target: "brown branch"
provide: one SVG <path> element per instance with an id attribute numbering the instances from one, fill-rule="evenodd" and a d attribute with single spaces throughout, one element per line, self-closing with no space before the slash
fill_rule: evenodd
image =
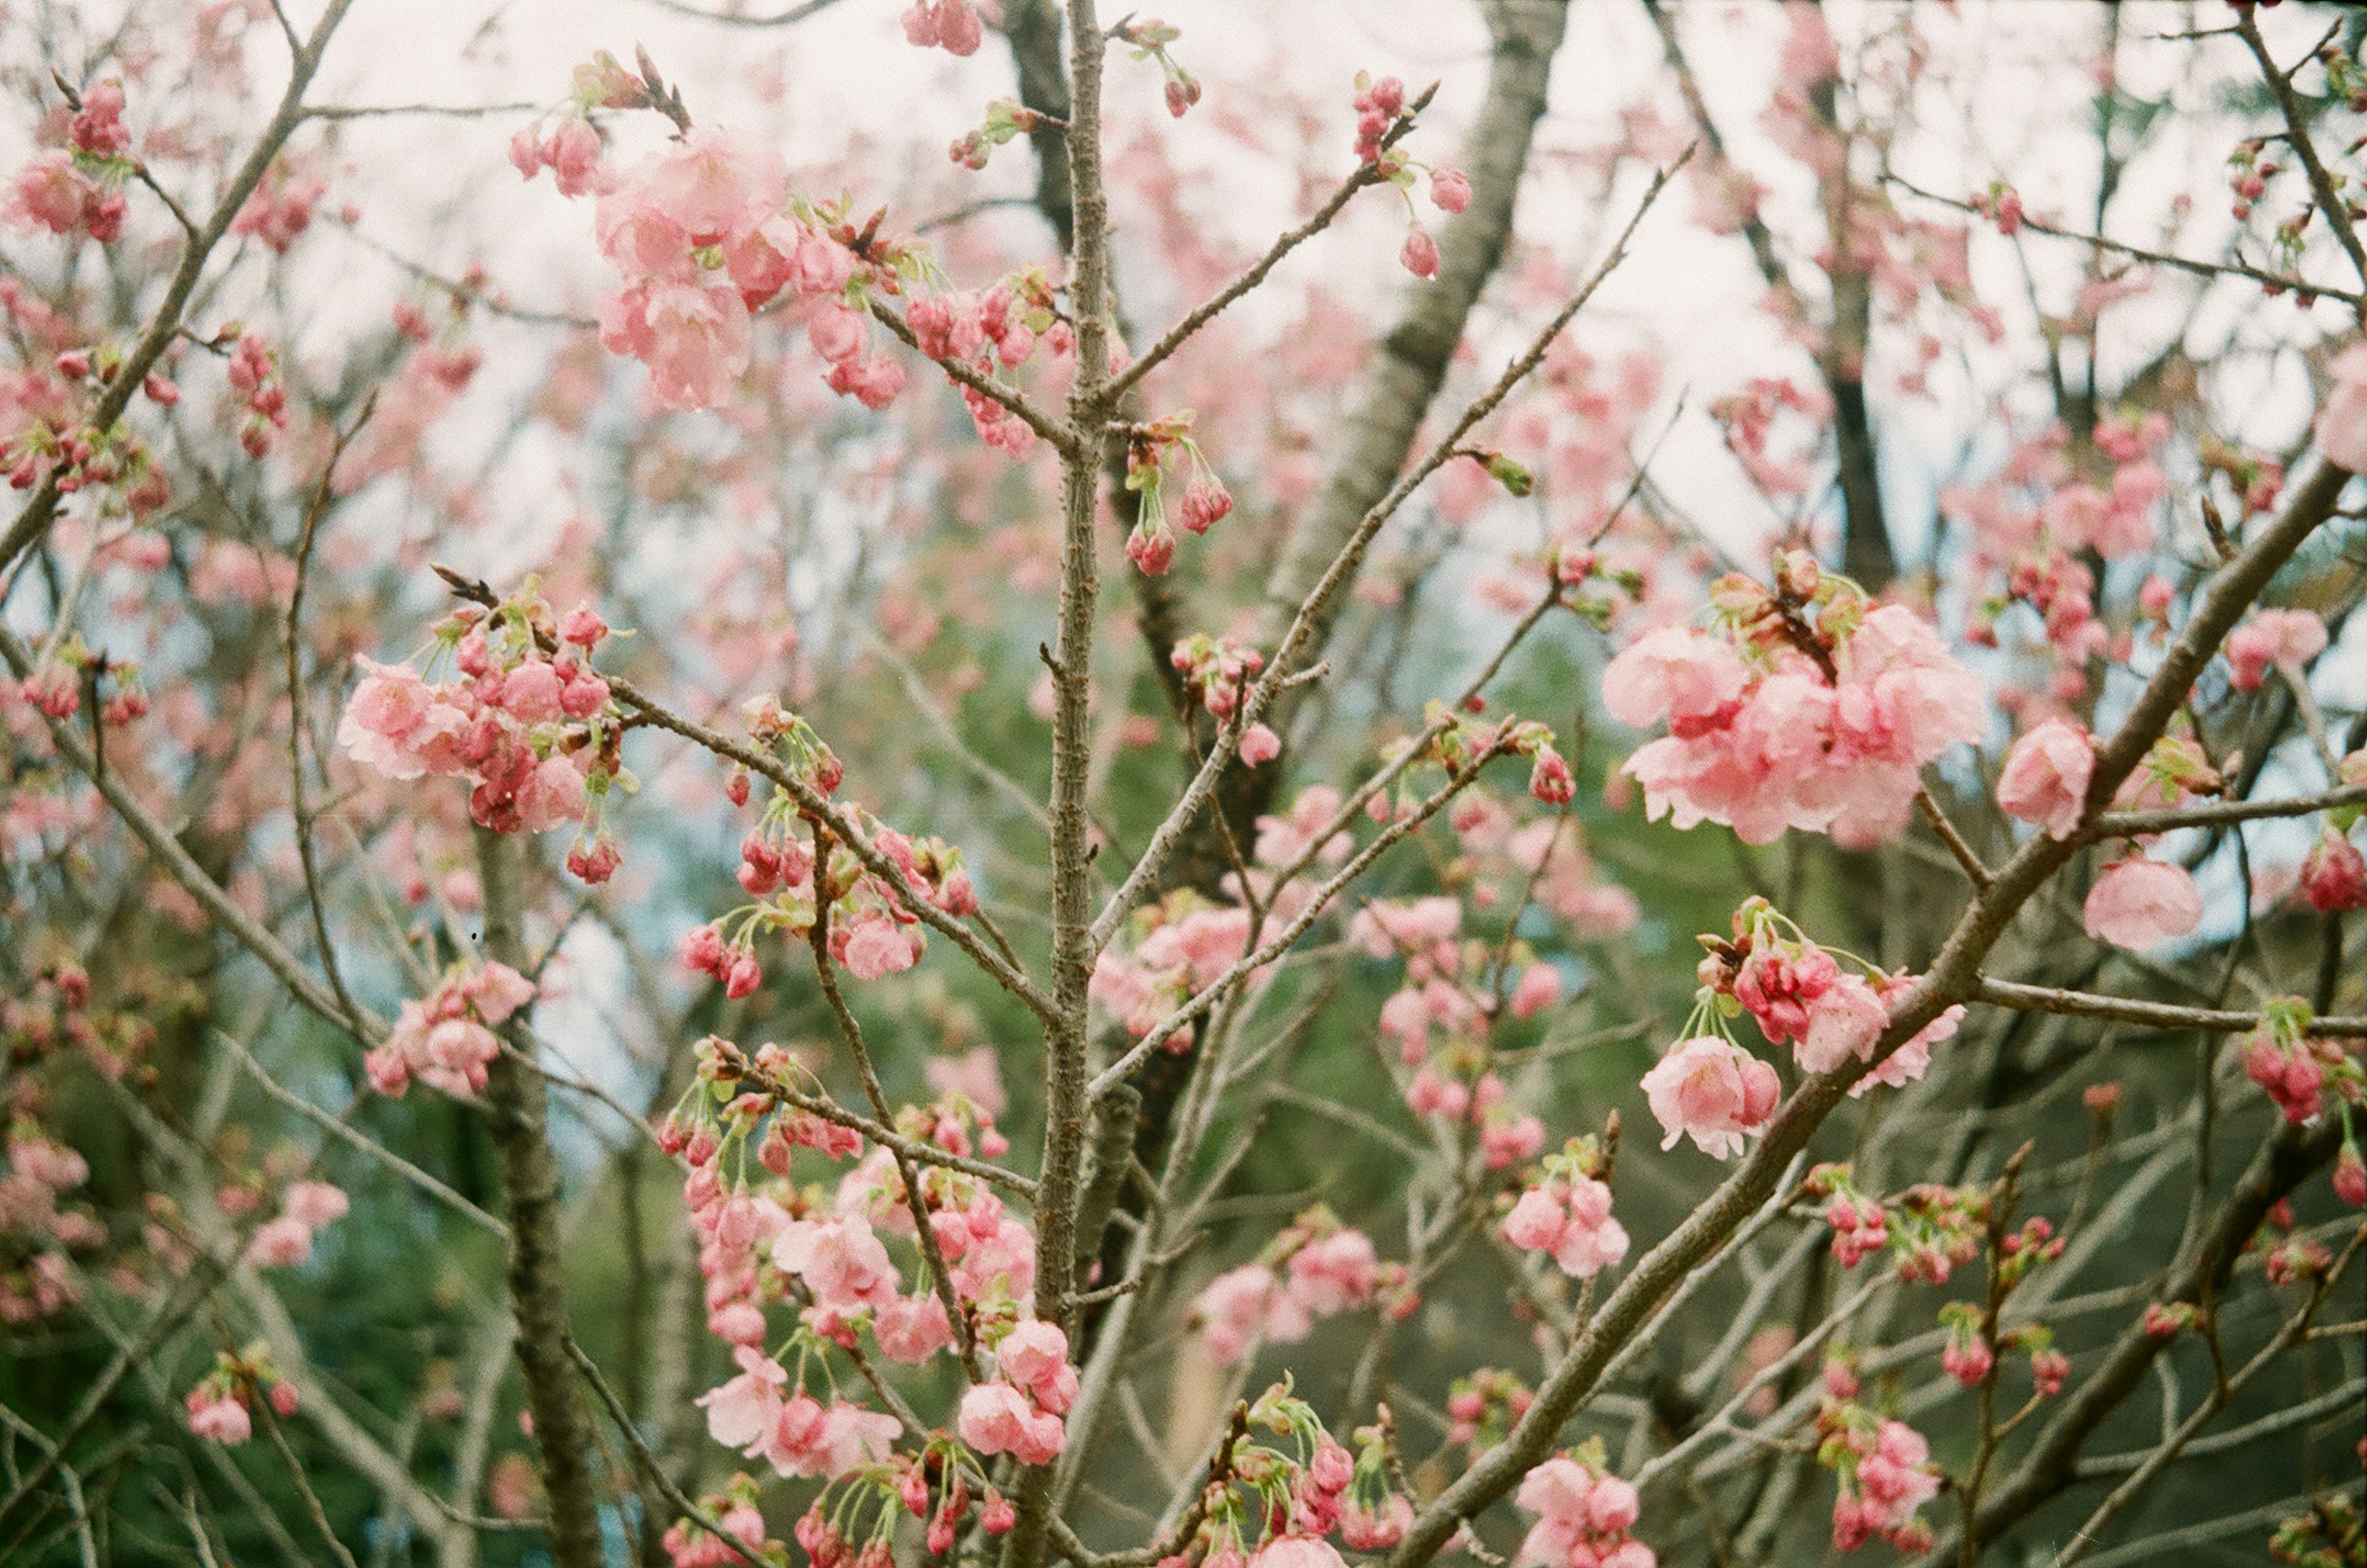
<path id="1" fill-rule="evenodd" d="M 565 1350 L 571 1336 L 564 1293 L 559 1207 L 561 1180 L 547 1133 L 547 1094 L 541 1080 L 503 1052 L 487 1066 L 486 1125 L 499 1154 L 510 1212 L 509 1286 L 519 1331 L 516 1346 L 550 1511 L 549 1547 L 558 1568 L 601 1568 L 604 1558 L 590 1455 L 594 1432 Z M 482 892 L 483 951 L 489 959 L 521 969 L 526 962 L 522 920 L 524 857 L 515 837 L 473 829 Z M 504 1025 L 513 1048 L 530 1049 L 522 1017 Z"/>

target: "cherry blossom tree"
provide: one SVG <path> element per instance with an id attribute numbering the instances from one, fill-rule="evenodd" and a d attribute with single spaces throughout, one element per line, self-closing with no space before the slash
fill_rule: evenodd
<path id="1" fill-rule="evenodd" d="M 4 10 L 0 595 L 0 1017 L 7 1121 L 0 1178 L 0 1555 L 12 1562 L 234 1561 L 1193 1568 L 1797 1562 L 1863 1549 L 1929 1562 L 2367 1562 L 2356 1256 L 2367 1241 L 2367 20 L 2298 2 L 2059 7 L 1489 0 L 1391 14 L 1380 42 L 1279 6 L 1106 16 L 1094 0 L 503 7 L 57 1 Z"/>

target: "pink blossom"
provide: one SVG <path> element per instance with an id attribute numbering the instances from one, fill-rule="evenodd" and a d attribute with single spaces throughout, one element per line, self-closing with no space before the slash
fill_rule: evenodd
<path id="1" fill-rule="evenodd" d="M 283 1214 L 258 1227 L 250 1238 L 244 1261 L 257 1269 L 289 1267 L 309 1260 L 312 1248 L 312 1229 L 300 1219 Z"/>
<path id="2" fill-rule="evenodd" d="M 2354 343 L 2331 361 L 2327 367 L 2333 382 L 2324 407 L 2312 426 L 2321 453 L 2328 462 L 2355 473 L 2367 472 L 2367 342 Z"/>
<path id="3" fill-rule="evenodd" d="M 2010 752 L 1997 785 L 1998 803 L 2010 816 L 2036 824 L 2056 840 L 2066 839 L 2077 829 L 2083 814 L 2095 761 L 2092 744 L 2084 730 L 2062 719 L 2050 719 L 2023 734 Z"/>
<path id="4" fill-rule="evenodd" d="M 822 1307 L 850 1313 L 866 1308 L 884 1309 L 897 1299 L 898 1273 L 869 1223 L 857 1217 L 822 1220 L 796 1220 L 783 1226 L 774 1243 L 772 1256 L 776 1266 L 798 1274 Z"/>
<path id="5" fill-rule="evenodd" d="M 873 1327 L 882 1354 L 890 1361 L 912 1366 L 924 1360 L 952 1341 L 953 1329 L 942 1303 L 934 1293 L 900 1298 L 878 1309 Z"/>
<path id="6" fill-rule="evenodd" d="M 1666 716 L 1681 722 L 1713 717 L 1738 699 L 1749 676 L 1729 643 L 1678 626 L 1648 631 L 1613 660 L 1603 673 L 1603 694 L 1605 708 L 1623 723 L 1638 729 L 1652 728 Z"/>
<path id="7" fill-rule="evenodd" d="M 1250 1568 L 1346 1568 L 1345 1562 L 1337 1550 L 1319 1535 L 1286 1533 L 1269 1538 L 1248 1560 Z"/>
<path id="8" fill-rule="evenodd" d="M 235 1446 L 247 1440 L 252 1432 L 251 1417 L 246 1405 L 237 1398 L 224 1395 L 209 1400 L 203 1399 L 199 1391 L 193 1391 L 187 1402 L 188 1426 L 194 1435 L 227 1446 Z"/>
<path id="9" fill-rule="evenodd" d="M 2263 609 L 2229 633 L 2224 648 L 2231 667 L 2231 683 L 2238 691 L 2259 691 L 2270 665 L 2297 672 L 2327 646 L 2328 635 L 2323 620 L 2313 611 L 2291 609 Z"/>
<path id="10" fill-rule="evenodd" d="M 1531 1018 L 1554 1003 L 1559 998 L 1562 984 L 1559 973 L 1551 964 L 1536 963 L 1527 967 L 1508 998 L 1508 1007 L 1513 1017 L 1523 1020 Z"/>
<path id="11" fill-rule="evenodd" d="M 1780 1094 L 1780 1083 L 1771 1066 L 1725 1040 L 1699 1035 L 1678 1043 L 1641 1081 L 1651 1110 L 1665 1130 L 1662 1149 L 1672 1148 L 1682 1136 L 1690 1135 L 1702 1151 L 1718 1158 L 1741 1150 L 1747 1134 L 1757 1131 L 1772 1115 Z"/>
<path id="12" fill-rule="evenodd" d="M 860 920 L 848 931 L 843 962 L 857 979 L 870 980 L 911 969 L 918 959 L 914 941 L 896 921 L 883 915 Z"/>
<path id="13" fill-rule="evenodd" d="M 2203 908 L 2200 893 L 2190 874 L 2181 866 L 2140 856 L 2121 860 L 2100 875 L 2087 897 L 2083 913 L 2089 935 L 2127 948 L 2141 950 L 2191 933 L 2201 922 Z"/>
<path id="14" fill-rule="evenodd" d="M 1281 738 L 1270 728 L 1262 722 L 1251 726 L 1241 736 L 1238 748 L 1239 759 L 1244 766 L 1256 767 L 1281 754 Z"/>
<path id="15" fill-rule="evenodd" d="M 1008 1452 L 1025 1464 L 1043 1464 L 1059 1456 L 1065 1441 L 1060 1417 L 1036 1410 L 1019 1390 L 1004 1381 L 991 1381 L 974 1385 L 961 1400 L 957 1425 L 961 1438 L 982 1456 Z"/>
<path id="16" fill-rule="evenodd" d="M 1802 1070 L 1815 1075 L 1830 1072 L 1851 1058 L 1865 1060 L 1888 1022 L 1887 1009 L 1872 986 L 1856 975 L 1840 977 L 1810 1008 L 1807 1031 L 1795 1047 L 1795 1057 Z"/>
<path id="17" fill-rule="evenodd" d="M 1472 190 L 1468 175 L 1458 168 L 1441 167 L 1433 169 L 1431 179 L 1431 197 L 1435 205 L 1443 210 L 1452 213 L 1460 213 L 1467 209 L 1472 197 Z"/>
<path id="18" fill-rule="evenodd" d="M 2367 860 L 2347 836 L 2329 824 L 2304 860 L 2298 880 L 2303 894 L 2313 908 L 2325 914 L 2367 908 Z"/>
<path id="19" fill-rule="evenodd" d="M 586 797 L 584 779 L 574 761 L 566 756 L 554 755 L 537 764 L 515 797 L 521 823 L 527 830 L 540 832 L 583 818 Z"/>
<path id="20" fill-rule="evenodd" d="M 753 1346 L 742 1345 L 735 1348 L 734 1358 L 741 1370 L 739 1374 L 695 1401 L 706 1409 L 709 1436 L 720 1445 L 751 1453 L 773 1427 L 782 1404 L 782 1390 L 787 1382 L 787 1371 Z"/>
<path id="21" fill-rule="evenodd" d="M 1418 225 L 1410 230 L 1401 249 L 1399 259 L 1405 269 L 1421 278 L 1435 279 L 1439 274 L 1440 259 L 1436 243 L 1427 231 Z"/>

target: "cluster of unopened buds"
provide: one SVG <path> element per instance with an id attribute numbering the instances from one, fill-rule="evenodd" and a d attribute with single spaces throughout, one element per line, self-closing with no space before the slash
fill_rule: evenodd
<path id="1" fill-rule="evenodd" d="M 1996 1334 L 1994 1339 L 1985 1331 L 1981 1309 L 1971 1303 L 1943 1303 L 1937 1314 L 1947 1336 L 1941 1358 L 1942 1369 L 1965 1388 L 1978 1387 L 1992 1374 L 1999 1350 L 2022 1350 L 2028 1355 L 2034 1394 L 2044 1399 L 2058 1395 L 2070 1371 L 2069 1359 L 2053 1345 L 2052 1333 L 2042 1325 L 2023 1324 Z"/>
<path id="2" fill-rule="evenodd" d="M 2293 1234 L 2266 1248 L 2262 1261 L 2264 1276 L 2270 1283 L 2280 1286 L 2311 1282 L 2323 1276 L 2334 1259 L 2327 1247 L 2314 1236 Z"/>
<path id="3" fill-rule="evenodd" d="M 317 1235 L 345 1215 L 350 1206 L 346 1193 L 331 1183 L 308 1179 L 290 1182 L 282 1194 L 280 1213 L 256 1228 L 249 1240 L 244 1261 L 255 1268 L 287 1268 L 310 1260 Z"/>
<path id="4" fill-rule="evenodd" d="M 720 981 L 733 999 L 751 994 L 763 981 L 754 939 L 767 932 L 806 939 L 827 912 L 827 955 L 858 979 L 871 980 L 912 968 L 925 949 L 919 917 L 903 902 L 908 889 L 942 912 L 958 918 L 976 911 L 978 899 L 958 850 L 935 838 L 912 839 L 857 812 L 869 848 L 894 864 L 901 887 L 870 870 L 854 849 L 821 837 L 832 849 L 826 864 L 817 864 L 815 842 L 797 830 L 807 822 L 788 795 L 776 792 L 759 824 L 742 839 L 737 880 L 752 902 L 685 934 L 678 953 L 685 968 Z M 801 718 L 787 716 L 778 746 L 816 789 L 837 783 L 837 761 Z"/>
<path id="5" fill-rule="evenodd" d="M 1306 1338 L 1317 1321 L 1377 1303 L 1393 1319 L 1409 1315 L 1415 1304 L 1403 1264 L 1381 1263 L 1371 1241 L 1362 1231 L 1342 1225 L 1328 1207 L 1319 1204 L 1304 1213 L 1271 1242 L 1253 1261 L 1217 1275 L 1191 1304 L 1190 1319 L 1201 1331 L 1211 1356 L 1227 1364 L 1240 1362 L 1261 1343 L 1295 1343 Z"/>
<path id="6" fill-rule="evenodd" d="M 29 490 L 49 475 L 61 495 L 100 490 L 113 490 L 123 509 L 138 521 L 152 517 L 171 497 L 170 479 L 139 436 L 120 423 L 108 428 L 62 426 L 37 416 L 0 442 L 0 468 L 13 489 Z M 111 345 L 69 349 L 55 356 L 54 370 L 68 384 L 85 383 L 93 391 L 110 386 L 122 371 L 121 354 Z M 142 387 L 158 404 L 167 406 L 178 401 L 178 389 L 162 375 L 151 373 Z"/>
<path id="7" fill-rule="evenodd" d="M 35 1122 L 20 1113 L 8 1127 L 6 1142 L 6 1171 L 0 1175 L 0 1236 L 10 1262 L 0 1268 L 0 1324 L 23 1325 L 51 1315 L 83 1299 L 78 1272 L 66 1254 L 93 1248 L 108 1239 L 104 1227 L 85 1209 L 62 1204 L 64 1194 L 83 1187 L 91 1176 L 87 1163 L 77 1151 L 47 1136 Z"/>
<path id="8" fill-rule="evenodd" d="M 398 782 L 430 774 L 464 776 L 473 783 L 469 807 L 472 821 L 497 831 L 545 831 L 571 821 L 581 825 L 568 867 L 587 882 L 606 881 L 619 861 L 605 825 L 605 803 L 611 788 L 634 786 L 620 759 L 621 720 L 606 682 L 590 667 L 589 657 L 609 629 L 588 606 L 555 617 L 530 587 L 489 611 L 466 605 L 436 627 L 435 659 L 451 658 L 459 678 L 431 684 L 408 665 L 359 660 L 366 672 L 345 706 L 337 738 L 354 760 Z"/>
<path id="9" fill-rule="evenodd" d="M 1629 1250 L 1630 1237 L 1612 1213 L 1612 1190 L 1604 1179 L 1609 1167 L 1603 1146 L 1591 1137 L 1571 1140 L 1562 1152 L 1543 1161 L 1543 1180 L 1523 1191 L 1501 1224 L 1501 1234 L 1514 1247 L 1548 1254 L 1564 1273 L 1584 1279 L 1621 1261 Z"/>
<path id="10" fill-rule="evenodd" d="M 1015 368 L 1030 360 L 1040 339 L 1059 353 L 1068 337 L 1054 315 L 1049 283 L 1038 269 L 1029 269 L 979 292 L 951 291 L 912 298 L 905 321 L 922 353 L 941 363 L 968 365 L 982 374 Z M 999 449 L 1014 461 L 1031 456 L 1038 441 L 1035 427 L 1009 412 L 1004 403 L 972 386 L 957 383 L 976 431 L 983 444 Z M 859 352 L 843 317 L 832 317 L 826 329 L 822 310 L 811 320 L 816 349 L 833 360 L 832 389 L 861 396 L 860 371 L 847 371 L 844 386 L 841 374 Z"/>
<path id="11" fill-rule="evenodd" d="M 1910 1554 L 1930 1550 L 1934 1535 L 1919 1512 L 1939 1491 L 1940 1478 L 1923 1435 L 1900 1421 L 1882 1416 L 1859 1402 L 1860 1382 L 1844 1359 L 1826 1362 L 1818 1421 L 1818 1462 L 1833 1471 L 1839 1483 L 1833 1516 L 1833 1542 L 1838 1551 L 1854 1551 L 1877 1535 Z"/>
<path id="12" fill-rule="evenodd" d="M 1445 1406 L 1449 1421 L 1446 1441 L 1451 1444 L 1468 1446 L 1474 1456 L 1501 1443 L 1534 1404 L 1535 1392 L 1508 1371 L 1482 1367 L 1451 1383 Z"/>
<path id="13" fill-rule="evenodd" d="M 1168 520 L 1166 503 L 1166 467 L 1172 456 L 1180 457 L 1189 476 L 1177 510 L 1177 521 L 1184 530 L 1199 536 L 1231 512 L 1232 498 L 1189 433 L 1193 416 L 1188 410 L 1135 428 L 1128 434 L 1126 488 L 1136 495 L 1137 520 L 1126 544 L 1129 559 L 1147 575 L 1163 575 L 1172 566 L 1178 542 Z"/>
<path id="14" fill-rule="evenodd" d="M 1989 1210 L 1989 1194 L 1976 1185 L 1959 1188 L 1925 1183 L 1912 1186 L 1892 1207 L 1891 1228 L 1897 1276 L 1903 1281 L 1944 1284 L 1957 1269 L 1981 1256 Z"/>
<path id="15" fill-rule="evenodd" d="M 1852 847 L 1880 841 L 1904 826 L 1920 785 L 1920 769 L 1956 743 L 1979 741 L 1989 727 L 1985 689 L 1979 678 L 1952 656 L 1929 624 L 1903 604 L 1874 604 L 1854 582 L 1822 572 L 1812 556 L 1795 550 L 1780 558 L 1772 590 L 1738 574 L 1721 579 L 1710 592 L 1718 619 L 1713 630 L 1668 626 L 1647 633 L 1617 656 L 1604 672 L 1603 699 L 1614 716 L 1639 730 L 1669 721 L 1669 734 L 1638 749 L 1623 769 L 1644 786 L 1648 814 L 1686 829 L 1706 819 L 1728 826 L 1748 843 L 1770 843 L 1787 828 L 1829 832 Z"/>
<path id="16" fill-rule="evenodd" d="M 985 169 L 994 150 L 1024 135 L 1029 135 L 1052 123 L 1050 118 L 1027 107 L 1015 99 L 1003 98 L 991 101 L 983 122 L 954 141 L 948 152 L 952 162 L 974 172 Z"/>
<path id="17" fill-rule="evenodd" d="M 2345 912 L 2367 908 L 2367 860 L 2347 832 L 2336 826 L 2329 812 L 2329 819 L 2302 863 L 2298 880 L 2300 891 L 2310 906 L 2321 913 Z M 2359 770 L 2367 774 L 2367 765 Z"/>
<path id="18" fill-rule="evenodd" d="M 1220 723 L 1232 717 L 1265 661 L 1261 651 L 1229 638 L 1217 638 L 1197 632 L 1178 641 L 1171 650 L 1170 662 L 1187 695 Z"/>
<path id="19" fill-rule="evenodd" d="M 100 706 L 98 718 L 108 727 L 120 728 L 146 716 L 151 709 L 136 664 L 92 653 L 75 634 L 69 634 L 40 667 L 17 683 L 17 695 L 51 720 L 67 721 L 80 712 L 85 685 L 95 688 L 103 680 L 112 688 Z"/>
<path id="20" fill-rule="evenodd" d="M 2347 1107 L 2367 1105 L 2367 1074 L 2344 1043 L 2309 1034 L 2313 1010 L 2298 998 L 2277 998 L 2261 1008 L 2262 1026 L 2241 1048 L 2240 1060 L 2247 1074 L 2279 1105 L 2288 1122 L 2296 1125 L 2311 1122 L 2322 1113 L 2328 1092 Z"/>
<path id="21" fill-rule="evenodd" d="M 1824 1217 L 1833 1234 L 1831 1251 L 1843 1268 L 1852 1268 L 1865 1257 L 1886 1248 L 1889 1241 L 1887 1213 L 1880 1199 L 1859 1190 L 1852 1182 L 1851 1166 L 1844 1164 L 1822 1164 L 1812 1168 L 1803 1187 L 1806 1195 L 1826 1200 Z"/>
<path id="22" fill-rule="evenodd" d="M 1518 1562 L 1557 1568 L 1654 1568 L 1657 1554 L 1628 1533 L 1640 1517 L 1640 1498 L 1635 1485 L 1608 1471 L 1603 1441 L 1594 1438 L 1579 1448 L 1550 1457 L 1527 1472 L 1514 1496 L 1520 1510 L 1536 1516 L 1517 1553 Z"/>
<path id="23" fill-rule="evenodd" d="M 289 422 L 285 389 L 277 373 L 277 356 L 257 333 L 241 333 L 232 350 L 226 370 L 227 381 L 249 412 L 239 431 L 241 446 L 251 457 L 261 458 L 270 451 L 275 432 L 285 429 Z"/>
<path id="24" fill-rule="evenodd" d="M 698 1499 L 699 1513 L 720 1528 L 721 1535 L 711 1532 L 691 1517 L 680 1518 L 668 1528 L 660 1540 L 673 1568 L 731 1568 L 749 1560 L 787 1568 L 789 1558 L 787 1544 L 770 1538 L 760 1506 L 758 1483 L 745 1472 L 735 1472 L 722 1488 L 704 1494 Z"/>
<path id="25" fill-rule="evenodd" d="M 1156 59 L 1162 72 L 1165 103 L 1172 117 L 1181 118 L 1199 101 L 1203 91 L 1200 80 L 1175 60 L 1168 47 L 1183 36 L 1178 28 L 1156 18 L 1128 18 L 1111 29 L 1116 40 L 1132 49 L 1134 60 Z"/>
<path id="26" fill-rule="evenodd" d="M 1966 203 L 1973 210 L 1992 220 L 2001 234 L 2011 236 L 2020 231 L 2024 216 L 2022 201 L 2018 192 L 2001 181 L 1995 181 L 1987 191 L 1976 193 Z"/>
<path id="27" fill-rule="evenodd" d="M 140 165 L 130 153 L 131 133 L 121 118 L 126 101 L 121 82 L 110 79 L 92 85 L 72 102 L 74 112 L 66 126 L 66 146 L 41 151 L 18 170 L 6 192 L 6 215 L 19 227 L 45 229 L 59 235 L 84 233 L 104 244 L 119 239 L 128 207 L 121 186 Z"/>
<path id="28" fill-rule="evenodd" d="M 364 1066 L 373 1087 L 383 1095 L 402 1095 L 414 1076 L 450 1095 L 474 1094 L 485 1089 L 488 1066 L 500 1053 L 500 1041 L 494 1031 L 534 998 L 535 986 L 507 964 L 495 961 L 478 965 L 456 964 L 447 970 L 435 992 L 425 998 L 405 1000 L 383 1043 L 365 1054 Z"/>
<path id="29" fill-rule="evenodd" d="M 294 1384 L 278 1379 L 267 1350 L 258 1343 L 238 1352 L 219 1352 L 216 1367 L 189 1392 L 185 1400 L 186 1416 L 190 1431 L 197 1437 L 226 1446 L 241 1445 L 252 1436 L 254 1405 L 258 1398 L 267 1401 L 272 1412 L 283 1419 L 294 1415 L 300 1404 L 300 1392 Z"/>

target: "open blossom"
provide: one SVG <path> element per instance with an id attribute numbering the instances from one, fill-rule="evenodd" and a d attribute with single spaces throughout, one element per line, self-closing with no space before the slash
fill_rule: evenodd
<path id="1" fill-rule="evenodd" d="M 2078 827 L 2096 761 L 2092 744 L 2085 731 L 2062 719 L 2051 719 L 2023 734 L 2010 752 L 1997 786 L 1998 805 L 2010 816 L 2035 824 L 2056 840 L 2066 839 Z"/>
<path id="2" fill-rule="evenodd" d="M 2356 473 L 2367 472 L 2367 342 L 2353 343 L 2327 365 L 2333 381 L 2327 400 L 2313 427 L 2319 451 L 2327 461 Z"/>
<path id="3" fill-rule="evenodd" d="M 1640 1517 L 1640 1498 L 1633 1484 L 1565 1454 L 1556 1454 L 1532 1469 L 1523 1479 L 1513 1498 L 1520 1510 L 1537 1516 L 1515 1556 L 1516 1568 L 1538 1563 L 1547 1568 L 1654 1568 L 1656 1554 L 1625 1534 Z"/>
<path id="4" fill-rule="evenodd" d="M 2261 609 L 2228 634 L 2224 649 L 2231 667 L 2231 683 L 2238 691 L 2259 691 L 2271 666 L 2297 671 L 2327 647 L 2328 634 L 2323 620 L 2313 611 L 2294 609 Z"/>
<path id="5" fill-rule="evenodd" d="M 241 1399 L 227 1393 L 212 1398 L 204 1397 L 205 1390 L 193 1391 L 187 1400 L 187 1423 L 193 1435 L 230 1447 L 245 1442 L 252 1434 L 252 1422 L 248 1407 Z"/>
<path id="6" fill-rule="evenodd" d="M 1803 1070 L 1814 1074 L 1830 1072 L 1851 1059 L 1866 1059 L 1888 1021 L 1887 1008 L 1870 982 L 1855 975 L 1841 976 L 1811 1008 L 1807 1031 L 1795 1048 L 1795 1057 Z"/>
<path id="7" fill-rule="evenodd" d="M 1905 825 L 1924 766 L 1954 744 L 1979 739 L 1988 725 L 1982 685 L 1911 609 L 1883 604 L 1867 613 L 1834 658 L 1838 683 L 1796 650 L 1776 649 L 1755 672 L 1720 636 L 1665 627 L 1620 655 L 1604 672 L 1604 697 L 1614 716 L 1641 727 L 1667 713 L 1670 732 L 1637 750 L 1622 770 L 1644 785 L 1648 814 L 1687 829 L 1705 820 L 1727 825 L 1748 842 L 1769 843 L 1788 828 L 1830 833 L 1851 844 L 1874 843 Z"/>
<path id="8" fill-rule="evenodd" d="M 1025 1393 L 1012 1384 L 999 1380 L 976 1384 L 963 1396 L 956 1427 L 963 1441 L 983 1456 L 1008 1452 L 1024 1464 L 1044 1464 L 1059 1456 L 1066 1439 L 1061 1416 L 1035 1407 Z"/>
<path id="9" fill-rule="evenodd" d="M 2120 861 L 2101 874 L 2089 894 L 2083 912 L 2089 935 L 2125 948 L 2143 950 L 2193 932 L 2203 917 L 2202 897 L 2191 874 L 2181 866 L 2138 855 Z"/>
<path id="10" fill-rule="evenodd" d="M 1661 1148 L 1672 1148 L 1681 1137 L 1689 1135 L 1704 1152 L 1718 1158 L 1741 1150 L 1747 1135 L 1759 1130 L 1773 1113 L 1781 1085 L 1772 1067 L 1731 1043 L 1710 1036 L 1699 1036 L 1679 1043 L 1641 1081 L 1650 1108 L 1666 1131 Z"/>
<path id="11" fill-rule="evenodd" d="M 1507 1240 L 1524 1250 L 1548 1252 L 1564 1272 L 1578 1278 L 1586 1278 L 1624 1258 L 1629 1247 L 1629 1236 L 1611 1213 L 1612 1199 L 1606 1183 L 1578 1174 L 1566 1181 L 1557 1180 L 1524 1192 L 1504 1222 L 1501 1231 Z"/>

